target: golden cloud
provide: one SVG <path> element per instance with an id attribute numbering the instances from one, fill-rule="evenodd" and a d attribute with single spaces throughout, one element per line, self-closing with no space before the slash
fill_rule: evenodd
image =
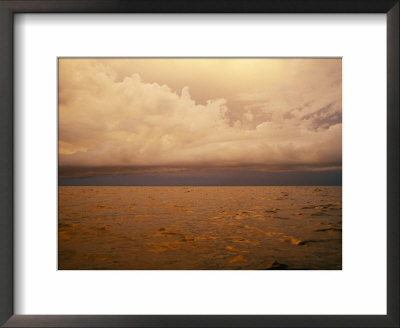
<path id="1" fill-rule="evenodd" d="M 341 59 L 74 59 L 59 59 L 59 166 L 79 167 L 236 167 L 275 168 L 306 167 L 323 169 L 341 166 L 341 86 Z"/>

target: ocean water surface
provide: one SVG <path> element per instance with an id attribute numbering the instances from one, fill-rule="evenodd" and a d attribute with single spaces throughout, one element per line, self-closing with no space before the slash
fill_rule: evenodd
<path id="1" fill-rule="evenodd" d="M 63 270 L 159 270 L 163 269 L 174 270 L 234 270 L 238 269 L 253 270 L 340 270 L 342 266 L 342 187 L 334 186 L 279 187 L 273 186 L 239 187 L 121 187 L 61 186 L 59 190 L 58 231 L 58 269 Z"/>

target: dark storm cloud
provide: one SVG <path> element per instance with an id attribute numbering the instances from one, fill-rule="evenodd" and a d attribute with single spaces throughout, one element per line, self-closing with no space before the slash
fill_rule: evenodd
<path id="1" fill-rule="evenodd" d="M 311 120 L 311 124 L 310 128 L 316 131 L 320 128 L 327 129 L 331 126 L 342 123 L 342 115 L 341 106 L 335 102 L 333 102 L 325 106 L 314 112 L 306 115 L 301 118 L 304 120 Z"/>
<path id="2" fill-rule="evenodd" d="M 341 170 L 322 171 L 301 171 L 279 172 L 253 171 L 244 170 L 240 171 L 234 170 L 226 171 L 190 171 L 185 174 L 160 174 L 152 173 L 129 175 L 109 175 L 59 179 L 59 185 L 64 186 L 84 185 L 93 186 L 105 186 L 109 185 L 116 186 L 169 186 L 173 185 L 180 186 L 252 186 L 301 185 L 313 185 L 317 186 L 330 185 L 342 185 L 342 174 Z"/>

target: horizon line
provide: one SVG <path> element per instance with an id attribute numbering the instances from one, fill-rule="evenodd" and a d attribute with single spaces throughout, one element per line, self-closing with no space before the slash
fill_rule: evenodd
<path id="1" fill-rule="evenodd" d="M 58 184 L 58 187 L 342 187 L 342 184 L 338 185 L 339 184 L 335 185 L 334 184 L 330 185 L 120 185 L 122 184 L 116 185 L 63 185 Z"/>

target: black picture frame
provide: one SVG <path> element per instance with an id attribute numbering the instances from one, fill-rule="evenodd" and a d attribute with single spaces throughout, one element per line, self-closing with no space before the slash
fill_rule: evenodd
<path id="1" fill-rule="evenodd" d="M 0 323 L 6 327 L 198 327 L 202 326 L 209 327 L 399 327 L 399 170 L 399 6 L 399 0 L 200 0 L 99 0 L 0 0 L 0 214 Z M 92 315 L 14 315 L 14 282 L 13 257 L 13 195 L 14 191 L 13 166 L 14 141 L 13 100 L 13 19 L 15 13 L 385 13 L 387 17 L 387 315 L 235 315 L 192 315 Z"/>

